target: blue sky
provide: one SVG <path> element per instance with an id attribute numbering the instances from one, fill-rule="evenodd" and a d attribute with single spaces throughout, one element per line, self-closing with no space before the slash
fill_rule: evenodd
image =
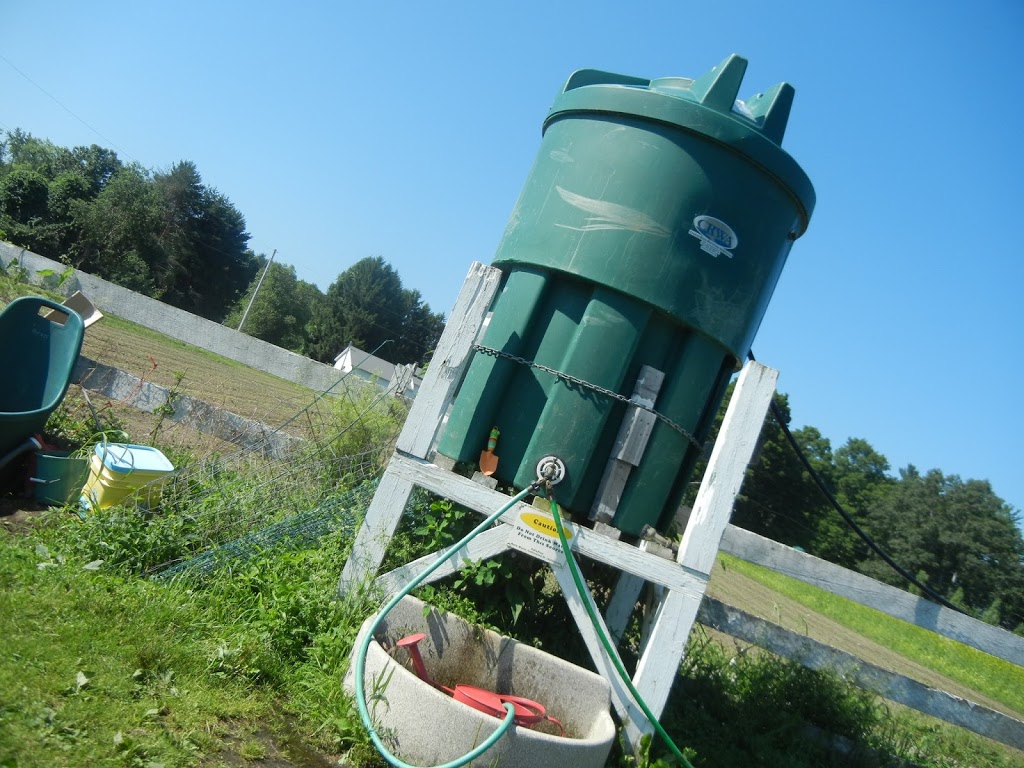
<path id="1" fill-rule="evenodd" d="M 790 395 L 795 426 L 815 425 L 838 447 L 850 436 L 867 438 L 892 464 L 992 480 L 995 491 L 1017 509 L 1024 508 L 1021 319 L 1024 154 L 1021 150 L 1024 7 L 1018 0 L 829 3 L 813 0 L 766 2 L 418 2 L 72 2 L 0 0 L 0 128 L 18 127 L 65 146 L 98 143 L 157 171 L 185 158 L 196 162 L 205 182 L 226 194 L 246 217 L 253 248 L 295 266 L 298 276 L 326 288 L 339 272 L 365 256 L 382 255 L 435 310 L 448 313 L 471 261 L 490 261 L 538 148 L 542 119 L 570 72 L 589 67 L 645 77 L 698 76 L 733 52 L 750 59 L 741 97 L 787 80 L 797 91 L 784 145 L 815 183 L 818 203 L 807 234 L 796 242 L 754 346 L 759 359 L 780 370 L 779 388 Z"/>

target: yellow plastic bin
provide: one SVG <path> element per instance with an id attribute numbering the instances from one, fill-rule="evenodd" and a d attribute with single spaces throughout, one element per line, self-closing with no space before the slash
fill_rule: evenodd
<path id="1" fill-rule="evenodd" d="M 111 443 L 96 444 L 91 460 L 89 476 L 82 491 L 81 505 L 94 509 L 105 509 L 118 504 L 130 497 L 136 498 L 152 507 L 159 501 L 163 486 L 174 469 L 173 465 L 158 449 L 147 446 Z"/>

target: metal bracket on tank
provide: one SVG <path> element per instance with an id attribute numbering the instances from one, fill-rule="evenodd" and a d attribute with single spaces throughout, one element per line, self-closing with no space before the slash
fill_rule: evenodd
<path id="1" fill-rule="evenodd" d="M 556 456 L 549 455 L 542 458 L 538 463 L 536 469 L 537 476 L 539 480 L 543 480 L 553 485 L 559 484 L 565 478 L 566 468 L 564 462 Z"/>

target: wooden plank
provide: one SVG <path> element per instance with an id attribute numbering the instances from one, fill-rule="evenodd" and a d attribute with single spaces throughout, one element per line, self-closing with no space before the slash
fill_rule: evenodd
<path id="1" fill-rule="evenodd" d="M 777 372 L 756 362 L 750 362 L 744 368 L 739 377 L 679 548 L 678 561 L 683 569 L 707 579 L 716 557 L 720 542 L 753 452 L 777 379 Z M 663 711 L 702 598 L 676 590 L 670 590 L 664 596 L 634 678 L 634 683 L 651 710 L 658 716 Z M 626 723 L 626 740 L 635 747 L 642 735 L 654 731 L 648 722 Z"/>
<path id="2" fill-rule="evenodd" d="M 679 548 L 678 561 L 683 566 L 704 574 L 710 574 L 726 527 L 755 447 L 765 415 L 775 388 L 778 372 L 755 362 L 749 362 L 740 375 L 712 453 Z"/>
<path id="3" fill-rule="evenodd" d="M 346 562 L 339 580 L 339 594 L 344 595 L 366 587 L 383 560 L 386 549 L 401 517 L 414 486 L 391 469 L 390 464 L 380 482 L 357 534 L 350 554 Z"/>
<path id="4" fill-rule="evenodd" d="M 416 398 L 397 441 L 398 449 L 424 458 L 431 448 L 439 426 L 469 361 L 471 348 L 500 283 L 501 271 L 474 261 L 471 266 L 437 347 L 420 392 Z M 352 550 L 339 580 L 339 593 L 345 593 L 367 582 L 379 567 L 387 547 L 401 517 L 413 486 L 390 470 L 389 464 L 354 542 Z"/>
<path id="5" fill-rule="evenodd" d="M 629 405 L 624 416 L 588 517 L 606 523 L 611 522 L 618 507 L 627 480 L 632 468 L 639 465 L 656 419 L 654 414 L 634 405 Z M 631 400 L 644 408 L 653 408 L 664 379 L 664 373 L 644 364 L 638 376 Z"/>
<path id="6" fill-rule="evenodd" d="M 578 592 L 567 562 L 561 561 L 550 565 L 594 664 L 597 673 L 606 679 L 610 685 L 612 704 L 622 722 L 641 721 L 647 720 L 641 709 L 636 705 L 600 641 Z M 588 600 L 596 612 L 597 608 L 590 591 L 584 582 L 584 599 Z M 599 623 L 603 625 L 599 613 L 597 613 Z"/>
<path id="7" fill-rule="evenodd" d="M 586 529 L 580 529 L 574 551 L 593 560 L 611 565 L 625 572 L 630 573 L 650 582 L 662 585 L 670 589 L 702 595 L 708 579 L 706 575 L 690 572 L 671 561 L 621 542 L 609 539 Z"/>
<path id="8" fill-rule="evenodd" d="M 612 634 L 613 641 L 617 644 L 621 641 L 630 618 L 647 580 L 623 571 L 617 581 L 605 613 L 605 620 Z M 653 623 L 654 617 L 648 616 L 645 623 L 641 645 L 641 652 L 646 646 Z M 658 543 L 647 540 L 643 540 L 638 544 L 641 551 L 650 552 L 652 547 L 661 548 Z M 664 586 L 656 583 L 656 589 L 663 590 Z"/>
<path id="9" fill-rule="evenodd" d="M 634 466 L 638 466 L 641 460 L 656 419 L 654 413 L 635 406 L 628 406 L 611 456 Z M 665 373 L 645 364 L 640 370 L 631 400 L 644 408 L 653 408 L 665 377 Z"/>
<path id="10" fill-rule="evenodd" d="M 490 308 L 501 279 L 501 271 L 475 261 L 471 266 L 437 346 L 421 387 L 397 441 L 398 449 L 424 459 L 432 447 L 438 429 L 462 378 L 471 356 L 471 347 L 481 328 L 486 314 Z"/>
<path id="11" fill-rule="evenodd" d="M 667 590 L 663 595 L 661 601 L 655 605 L 655 614 L 644 650 L 637 665 L 633 680 L 634 684 L 652 712 L 660 717 L 677 675 L 680 663 L 684 655 L 687 642 L 701 603 L 702 596 L 675 590 Z M 653 728 L 644 718 L 634 723 L 626 724 L 626 735 L 629 743 L 635 746 L 643 734 L 653 733 Z"/>
<path id="12" fill-rule="evenodd" d="M 891 586 L 750 532 L 730 525 L 722 538 L 722 550 L 742 559 L 760 565 L 939 634 L 1020 666 L 1024 666 L 1024 638 Z"/>
<path id="13" fill-rule="evenodd" d="M 669 588 L 703 593 L 707 577 L 691 573 L 669 560 L 639 550 L 628 544 L 608 538 L 585 528 L 580 528 L 573 542 L 573 550 L 581 555 L 613 566 L 651 581 L 663 584 Z M 430 463 L 412 456 L 396 453 L 392 458 L 388 470 L 412 485 L 423 488 L 482 513 L 490 514 L 508 502 L 509 497 L 498 491 L 489 489 L 461 476 L 441 470 Z M 514 525 L 521 511 L 531 511 L 531 506 L 520 503 L 504 514 L 500 521 Z"/>
<path id="14" fill-rule="evenodd" d="M 872 665 L 850 654 L 840 651 L 709 598 L 705 598 L 698 617 L 701 623 L 794 661 L 810 669 L 831 671 L 850 680 L 860 687 L 870 690 L 886 698 L 1013 747 L 1024 750 L 1024 723 L 1001 713 Z"/>
<path id="15" fill-rule="evenodd" d="M 455 551 L 450 553 L 445 562 L 423 582 L 429 584 L 449 576 L 462 569 L 467 561 L 473 563 L 496 556 L 508 548 L 509 526 L 503 525 L 483 532 L 466 545 Z M 443 551 L 431 553 L 408 563 L 385 574 L 378 578 L 375 584 L 387 598 L 396 593 L 436 561 Z"/>
<path id="16" fill-rule="evenodd" d="M 612 595 L 605 612 L 605 621 L 609 628 L 613 642 L 617 645 L 620 643 L 644 584 L 645 580 L 638 576 L 625 572 L 620 574 Z"/>
<path id="17" fill-rule="evenodd" d="M 396 452 L 389 464 L 389 469 L 419 487 L 464 505 L 481 514 L 491 514 L 509 501 L 510 497 L 499 491 L 490 489 L 458 474 L 440 469 L 431 463 L 418 457 Z M 513 523 L 518 513 L 513 508 L 503 516 L 502 520 Z M 524 508 L 529 509 L 528 505 L 520 504 Z"/>

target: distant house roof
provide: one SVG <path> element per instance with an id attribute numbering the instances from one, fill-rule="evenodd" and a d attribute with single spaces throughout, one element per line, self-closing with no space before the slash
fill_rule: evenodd
<path id="1" fill-rule="evenodd" d="M 386 383 L 391 381 L 395 372 L 395 365 L 389 362 L 357 348 L 350 344 L 335 358 L 334 368 L 348 372 L 356 371 L 371 375 L 376 378 L 381 379 Z"/>

